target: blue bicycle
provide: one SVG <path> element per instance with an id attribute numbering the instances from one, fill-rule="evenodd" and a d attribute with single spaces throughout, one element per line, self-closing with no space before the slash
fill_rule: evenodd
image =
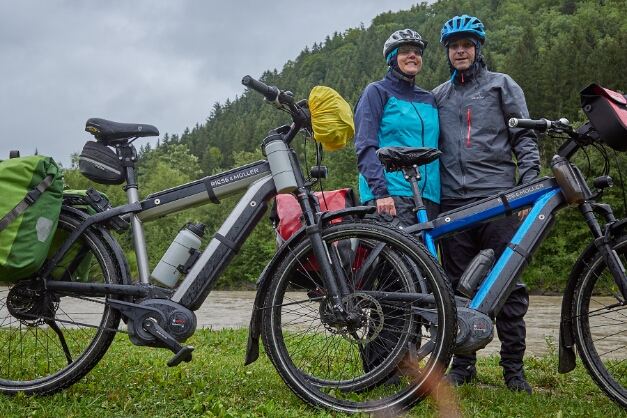
<path id="1" fill-rule="evenodd" d="M 626 309 L 627 281 L 625 270 L 627 263 L 627 219 L 617 220 L 609 204 L 598 203 L 604 189 L 612 185 L 611 177 L 604 175 L 595 179 L 593 189 L 589 187 L 580 171 L 569 159 L 579 150 L 589 146 L 599 149 L 609 166 L 604 144 L 618 151 L 625 151 L 626 135 L 609 133 L 606 124 L 615 122 L 606 113 L 603 117 L 585 101 L 582 93 L 582 102 L 590 120 L 575 131 L 565 118 L 556 121 L 520 119 L 511 119 L 508 126 L 535 129 L 553 137 L 562 137 L 566 139 L 551 163 L 553 176 L 541 178 L 449 212 L 443 213 L 431 221 L 427 221 L 417 182 L 419 175 L 417 167 L 437 159 L 440 151 L 426 148 L 403 148 L 389 147 L 378 150 L 378 155 L 387 171 L 401 171 L 412 184 L 419 224 L 404 230 L 411 233 L 421 232 L 425 245 L 437 257 L 434 241 L 445 236 L 457 233 L 504 216 L 511 216 L 524 209 L 531 209 L 508 246 L 496 261 L 491 250 L 481 252 L 471 263 L 459 281 L 457 295 L 458 331 L 454 353 L 474 352 L 486 346 L 494 337 L 493 319 L 554 224 L 558 212 L 569 207 L 577 208 L 590 229 L 592 239 L 571 270 L 563 298 L 559 340 L 559 373 L 567 373 L 575 368 L 575 345 L 584 365 L 596 384 L 616 403 L 627 409 L 627 313 Z"/>

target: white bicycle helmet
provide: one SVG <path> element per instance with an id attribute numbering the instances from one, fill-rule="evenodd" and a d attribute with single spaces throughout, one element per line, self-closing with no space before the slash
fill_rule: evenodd
<path id="1" fill-rule="evenodd" d="M 423 52 L 426 47 L 428 42 L 421 37 L 418 33 L 410 29 L 406 29 L 402 30 L 399 30 L 393 33 L 384 44 L 383 53 L 384 58 L 387 62 L 388 56 L 393 50 L 402 45 L 416 45 L 420 47 Z"/>

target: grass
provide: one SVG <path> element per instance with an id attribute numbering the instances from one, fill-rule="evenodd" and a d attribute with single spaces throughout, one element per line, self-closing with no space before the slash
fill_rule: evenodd
<path id="1" fill-rule="evenodd" d="M 170 359 L 169 351 L 133 346 L 125 335 L 119 335 L 101 362 L 82 380 L 62 392 L 46 397 L 0 396 L 0 414 L 1 418 L 16 417 L 203 417 L 335 417 L 342 415 L 310 408 L 297 398 L 283 383 L 262 350 L 259 360 L 246 368 L 243 364 L 247 330 L 200 330 L 187 342 L 196 347 L 193 361 L 174 368 L 168 368 L 165 363 Z M 552 344 L 549 340 L 549 353 L 541 357 L 528 357 L 525 364 L 528 380 L 534 388 L 534 394 L 512 393 L 504 387 L 497 356 L 481 359 L 478 363 L 478 383 L 451 390 L 451 401 L 458 405 L 462 417 L 627 417 L 627 412 L 612 403 L 594 384 L 580 363 L 572 373 L 561 375 L 557 374 L 557 358 Z M 436 417 L 440 415 L 436 402 L 430 397 L 410 411 L 407 417 Z"/>

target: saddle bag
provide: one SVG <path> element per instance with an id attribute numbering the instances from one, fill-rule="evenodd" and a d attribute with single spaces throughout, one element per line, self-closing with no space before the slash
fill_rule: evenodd
<path id="1" fill-rule="evenodd" d="M 59 168 L 52 158 L 37 155 L 18 158 L 14 158 L 0 162 L 0 188 L 1 192 L 0 207 L 0 283 L 13 283 L 34 273 L 43 265 L 56 230 L 62 203 L 63 176 Z"/>
<path id="2" fill-rule="evenodd" d="M 615 150 L 621 152 L 627 151 L 627 97 L 611 90 L 599 86 L 595 84 L 591 84 L 580 92 L 581 104 L 583 110 L 592 125 L 598 133 L 600 138 L 610 147 Z"/>
<path id="3" fill-rule="evenodd" d="M 84 146 L 79 157 L 79 168 L 83 176 L 99 184 L 105 184 L 118 185 L 124 183 L 125 179 L 125 173 L 122 162 L 111 148 L 100 142 L 88 141 Z"/>

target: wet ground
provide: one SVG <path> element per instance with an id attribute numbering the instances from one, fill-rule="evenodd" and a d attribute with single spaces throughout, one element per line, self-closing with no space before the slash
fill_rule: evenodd
<path id="1" fill-rule="evenodd" d="M 251 291 L 213 291 L 206 302 L 196 313 L 199 327 L 211 328 L 215 330 L 225 328 L 247 328 L 250 320 L 255 293 Z M 547 343 L 547 339 L 557 345 L 562 296 L 531 296 L 529 310 L 525 318 L 527 326 L 527 355 L 539 356 L 547 352 L 549 347 Z M 487 356 L 491 354 L 498 354 L 500 347 L 500 343 L 496 334 L 494 340 L 485 348 L 477 354 Z"/>

